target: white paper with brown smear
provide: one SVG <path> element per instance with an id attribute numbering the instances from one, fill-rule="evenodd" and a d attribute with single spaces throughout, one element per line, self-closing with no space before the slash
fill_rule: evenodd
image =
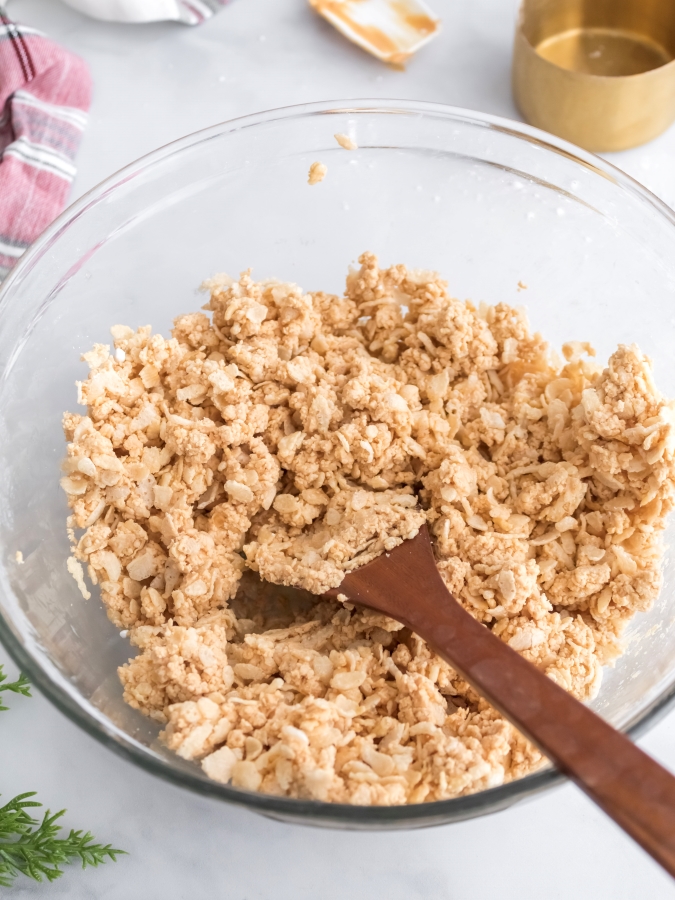
<path id="1" fill-rule="evenodd" d="M 435 36 L 440 28 L 440 21 L 422 0 L 309 0 L 310 5 L 343 34 L 355 43 L 385 62 L 400 66 L 421 47 Z"/>

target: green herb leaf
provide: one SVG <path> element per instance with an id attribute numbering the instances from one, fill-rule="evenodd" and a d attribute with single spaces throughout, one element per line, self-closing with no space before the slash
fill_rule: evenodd
<path id="1" fill-rule="evenodd" d="M 90 832 L 84 833 L 80 830 L 71 830 L 67 838 L 58 837 L 61 827 L 56 821 L 67 812 L 63 810 L 53 814 L 47 809 L 40 822 L 25 811 L 30 808 L 41 807 L 41 803 L 31 799 L 37 792 L 26 792 L 15 797 L 0 809 L 0 887 L 10 887 L 17 876 L 23 874 L 39 882 L 45 879 L 50 882 L 63 875 L 62 866 L 79 859 L 83 869 L 90 865 L 95 867 L 109 860 L 116 861 L 117 856 L 126 853 L 109 845 L 97 844 Z M 0 665 L 0 692 L 7 691 L 30 697 L 30 683 L 23 673 L 15 682 L 7 682 L 2 665 Z M 0 711 L 8 709 L 0 699 Z"/>
<path id="2" fill-rule="evenodd" d="M 22 672 L 16 682 L 6 682 L 7 676 L 5 675 L 3 666 L 0 663 L 0 692 L 4 691 L 8 691 L 28 697 L 30 697 L 30 684 L 27 677 Z M 0 698 L 0 711 L 5 711 L 9 707 L 4 706 Z"/>
<path id="3" fill-rule="evenodd" d="M 28 792 L 17 796 L 0 809 L 0 887 L 10 887 L 17 875 L 23 874 L 39 882 L 45 879 L 51 882 L 63 874 L 62 866 L 79 859 L 83 868 L 90 866 L 96 867 L 109 859 L 115 861 L 117 856 L 126 853 L 109 845 L 96 844 L 90 832 L 84 833 L 80 830 L 71 830 L 67 838 L 61 838 L 57 836 L 62 827 L 55 822 L 64 815 L 65 809 L 53 814 L 47 809 L 40 822 L 26 812 L 26 808 L 42 806 L 39 802 L 28 799 L 35 796 L 35 792 Z"/>

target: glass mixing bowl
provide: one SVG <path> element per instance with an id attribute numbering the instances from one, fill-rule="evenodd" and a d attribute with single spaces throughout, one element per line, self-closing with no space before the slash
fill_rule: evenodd
<path id="1" fill-rule="evenodd" d="M 0 292 L 0 639 L 34 684 L 71 718 L 99 740 L 150 771 L 182 786 L 279 818 L 313 824 L 361 828 L 411 827 L 454 821 L 500 809 L 561 780 L 551 768 L 509 784 L 458 799 L 403 807 L 367 808 L 257 795 L 208 781 L 198 767 L 166 751 L 157 740 L 158 727 L 123 703 L 116 668 L 130 656 L 130 646 L 106 617 L 96 596 L 85 602 L 67 571 L 66 500 L 59 486 L 59 463 L 65 449 L 61 412 L 77 408 L 74 382 L 86 374 L 79 353 L 108 338 L 111 324 L 145 325 L 167 334 L 174 316 L 200 307 L 197 285 L 209 274 L 253 267 L 255 275 L 295 281 L 307 288 L 341 292 L 348 265 L 366 248 L 375 251 L 384 262 L 441 270 L 459 298 L 526 305 L 532 324 L 557 346 L 571 339 L 592 340 L 602 361 L 619 342 L 636 342 L 654 359 L 658 385 L 675 397 L 675 214 L 655 197 L 609 163 L 528 126 L 433 104 L 379 100 L 315 104 L 262 113 L 221 124 L 164 147 L 114 175 L 70 207 L 22 258 Z M 618 727 L 637 733 L 667 708 L 675 690 L 675 578 L 672 552 L 666 556 L 664 586 L 656 606 L 631 624 L 626 654 L 606 674 L 594 708 Z M 307 170 L 316 159 L 328 165 L 324 183 L 308 188 Z M 339 148 L 333 134 L 349 133 L 359 145 L 353 152 Z"/>

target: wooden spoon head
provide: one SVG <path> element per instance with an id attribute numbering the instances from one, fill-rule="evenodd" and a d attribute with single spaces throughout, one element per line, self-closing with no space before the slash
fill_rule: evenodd
<path id="1" fill-rule="evenodd" d="M 382 554 L 371 562 L 348 573 L 339 587 L 330 590 L 326 595 L 333 598 L 345 597 L 350 601 L 369 607 L 408 624 L 411 610 L 416 598 L 433 581 L 435 588 L 441 580 L 435 562 L 430 537 L 425 524 L 415 537 L 404 541 L 391 551 Z"/>

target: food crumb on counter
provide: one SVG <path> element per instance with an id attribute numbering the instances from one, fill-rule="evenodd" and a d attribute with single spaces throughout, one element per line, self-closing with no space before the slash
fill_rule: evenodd
<path id="1" fill-rule="evenodd" d="M 315 185 L 323 181 L 327 173 L 327 165 L 317 161 L 311 164 L 308 175 L 308 185 Z"/>
<path id="2" fill-rule="evenodd" d="M 350 151 L 358 149 L 358 145 L 356 143 L 352 138 L 347 135 L 343 133 L 336 133 L 334 136 L 338 144 L 344 149 Z"/>

